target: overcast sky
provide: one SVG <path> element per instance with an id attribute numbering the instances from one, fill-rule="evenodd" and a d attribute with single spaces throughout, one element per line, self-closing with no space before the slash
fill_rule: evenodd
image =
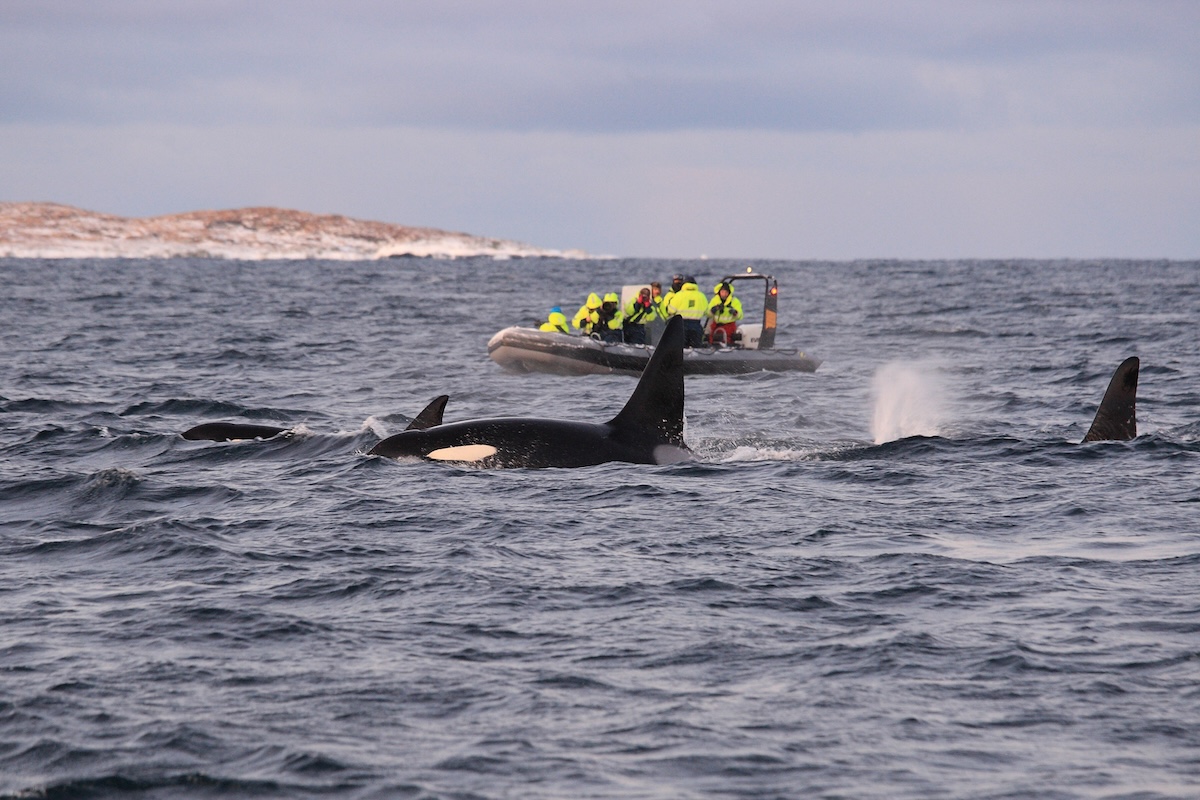
<path id="1" fill-rule="evenodd" d="M 0 0 L 0 200 L 50 200 L 132 217 L 262 204 L 511 238 L 539 246 L 628 256 L 825 258 L 1084 257 L 1200 257 L 1200 3 L 1195 0 L 990 0 L 754 0 L 587 2 L 564 0 L 173 0 Z"/>

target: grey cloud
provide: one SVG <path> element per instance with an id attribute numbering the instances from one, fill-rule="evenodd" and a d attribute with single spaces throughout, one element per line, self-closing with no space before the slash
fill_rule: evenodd
<path id="1" fill-rule="evenodd" d="M 94 2 L 9 0 L 0 10 L 0 122 L 287 123 L 613 132 L 684 129 L 860 130 L 986 127 L 1011 123 L 1125 124 L 1200 120 L 1200 59 L 1190 38 L 1200 26 L 1200 4 L 1185 2 L 795 2 L 779 1 L 554 3 L 469 0 L 434 2 Z"/>

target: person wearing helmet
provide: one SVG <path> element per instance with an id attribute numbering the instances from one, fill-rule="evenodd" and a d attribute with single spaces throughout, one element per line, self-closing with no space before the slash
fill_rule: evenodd
<path id="1" fill-rule="evenodd" d="M 568 322 L 560 306 L 556 306 L 552 308 L 547 321 L 540 325 L 539 330 L 549 332 L 569 333 Z"/>
<path id="2" fill-rule="evenodd" d="M 742 306 L 740 300 L 733 296 L 733 287 L 731 283 L 723 282 L 714 287 L 715 295 L 709 303 L 707 313 L 710 320 L 709 337 L 710 344 L 732 344 L 737 327 L 737 322 L 743 318 Z"/>
<path id="3" fill-rule="evenodd" d="M 699 347 L 703 344 L 704 330 L 702 321 L 708 309 L 708 298 L 699 290 L 694 277 L 686 275 L 679 291 L 669 297 L 668 315 L 681 315 L 684 320 L 685 347 Z"/>
<path id="4" fill-rule="evenodd" d="M 626 343 L 643 345 L 647 343 L 646 324 L 657 318 L 658 311 L 651 294 L 651 287 L 641 287 L 639 292 L 624 308 L 623 336 Z"/>
<path id="5" fill-rule="evenodd" d="M 572 324 L 575 329 L 580 330 L 585 336 L 592 334 L 595 324 L 599 322 L 599 314 L 602 304 L 600 296 L 595 293 L 590 293 L 587 298 L 585 304 L 581 307 L 572 320 Z"/>
<path id="6" fill-rule="evenodd" d="M 623 314 L 620 308 L 620 298 L 614 291 L 604 295 L 599 315 L 599 320 L 594 327 L 594 332 L 598 333 L 603 342 L 620 343 L 622 339 Z"/>

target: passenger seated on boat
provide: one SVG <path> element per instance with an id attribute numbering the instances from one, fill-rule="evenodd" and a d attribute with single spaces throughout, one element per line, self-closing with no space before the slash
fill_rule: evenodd
<path id="1" fill-rule="evenodd" d="M 604 296 L 599 315 L 599 319 L 594 327 L 593 332 L 598 334 L 602 341 L 610 343 L 620 343 L 623 338 L 622 330 L 624 316 L 619 306 L 620 305 L 619 296 L 611 291 Z"/>
<path id="2" fill-rule="evenodd" d="M 548 320 L 540 325 L 539 330 L 549 332 L 569 333 L 568 322 L 560 307 L 556 306 L 551 309 Z"/>
<path id="3" fill-rule="evenodd" d="M 704 331 L 702 320 L 706 314 L 708 306 L 708 298 L 699 290 L 694 277 L 686 276 L 679 291 L 670 296 L 668 314 L 682 316 L 684 320 L 685 347 L 693 348 L 702 346 L 704 339 Z"/>
<path id="4" fill-rule="evenodd" d="M 743 313 L 741 301 L 733 295 L 733 288 L 731 283 L 723 282 L 714 287 L 715 295 L 708 305 L 707 314 L 710 321 L 708 337 L 710 344 L 733 344 L 738 322 L 743 318 Z"/>
<path id="5" fill-rule="evenodd" d="M 626 343 L 643 345 L 647 343 L 645 324 L 655 319 L 658 314 L 657 309 L 653 301 L 650 287 L 643 287 L 635 297 L 626 306 L 624 310 L 623 337 Z"/>
<path id="6" fill-rule="evenodd" d="M 602 304 L 600 296 L 595 293 L 589 293 L 585 303 L 576 314 L 572 322 L 573 327 L 585 335 L 590 335 L 593 331 L 594 327 L 599 321 L 599 314 Z"/>

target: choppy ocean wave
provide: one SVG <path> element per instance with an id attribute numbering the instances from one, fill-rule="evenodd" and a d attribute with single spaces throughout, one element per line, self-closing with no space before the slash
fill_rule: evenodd
<path id="1" fill-rule="evenodd" d="M 450 394 L 446 421 L 504 414 L 607 421 L 633 391 L 630 377 L 507 376 L 485 356 L 494 330 L 581 302 L 587 292 L 683 270 L 714 280 L 745 263 L 633 261 L 392 262 L 0 261 L 7 292 L 0 309 L 0 797 L 529 797 L 1182 798 L 1200 795 L 1200 537 L 1200 349 L 1191 322 L 1200 317 L 1197 265 L 1171 262 L 756 262 L 781 280 L 780 342 L 824 359 L 817 373 L 688 378 L 686 438 L 697 458 L 669 466 L 607 464 L 578 470 L 494 470 L 365 456 L 440 393 Z M 1136 440 L 1080 444 L 1112 371 L 1128 354 L 1142 357 Z M 208 420 L 287 427 L 267 441 L 187 442 L 179 433 Z"/>

